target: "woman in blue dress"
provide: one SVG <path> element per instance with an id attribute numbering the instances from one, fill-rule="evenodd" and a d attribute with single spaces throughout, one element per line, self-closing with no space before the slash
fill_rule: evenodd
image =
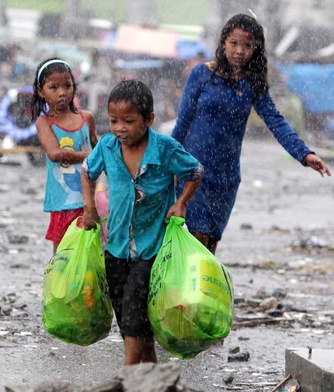
<path id="1" fill-rule="evenodd" d="M 223 28 L 216 52 L 215 61 L 208 63 L 201 63 L 194 67 L 189 76 L 185 85 L 180 103 L 178 117 L 172 136 L 203 164 L 205 173 L 200 187 L 187 208 L 186 221 L 189 231 L 214 253 L 228 222 L 234 204 L 241 179 L 240 172 L 240 155 L 248 118 L 253 107 L 277 140 L 289 154 L 303 164 L 319 172 L 322 176 L 331 174 L 329 169 L 317 155 L 309 149 L 278 111 L 269 93 L 267 77 L 267 59 L 265 51 L 265 40 L 262 26 L 252 17 L 241 13 L 232 17 Z"/>

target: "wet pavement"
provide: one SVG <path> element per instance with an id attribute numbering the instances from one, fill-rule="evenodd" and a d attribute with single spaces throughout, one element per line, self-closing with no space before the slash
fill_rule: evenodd
<path id="1" fill-rule="evenodd" d="M 180 384 L 208 392 L 233 390 L 250 391 L 270 391 L 285 378 L 285 349 L 289 347 L 312 347 L 318 350 L 333 346 L 334 315 L 333 294 L 334 252 L 333 177 L 324 178 L 309 168 L 305 168 L 286 154 L 282 147 L 270 138 L 252 139 L 248 136 L 245 140 L 242 158 L 242 182 L 234 211 L 217 253 L 218 258 L 230 269 L 234 282 L 236 302 L 234 324 L 230 334 L 223 342 L 187 361 L 179 361 L 157 345 L 159 362 L 178 361 L 181 367 Z M 0 206 L 0 392 L 8 385 L 34 386 L 44 381 L 57 380 L 98 385 L 111 380 L 123 364 L 123 345 L 115 325 L 107 338 L 87 348 L 63 343 L 47 333 L 41 325 L 41 301 L 43 273 L 51 254 L 52 246 L 44 238 L 49 216 L 42 211 L 45 176 L 45 167 L 31 167 L 25 155 L 12 155 L 1 158 Z M 334 171 L 334 149 L 322 141 L 321 146 L 311 145 Z"/>

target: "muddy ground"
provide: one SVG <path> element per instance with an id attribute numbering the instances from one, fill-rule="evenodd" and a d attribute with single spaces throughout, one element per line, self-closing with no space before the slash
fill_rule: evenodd
<path id="1" fill-rule="evenodd" d="M 278 144 L 270 138 L 260 140 L 246 136 L 242 159 L 242 171 L 243 179 L 236 205 L 217 255 L 233 274 L 236 302 L 234 327 L 224 342 L 188 361 L 177 360 L 157 345 L 160 362 L 178 361 L 181 368 L 180 386 L 187 386 L 208 392 L 221 390 L 268 391 L 285 378 L 285 348 L 300 347 L 328 348 L 334 345 L 334 316 L 333 294 L 334 249 L 333 178 L 324 178 L 290 158 Z M 41 301 L 43 273 L 51 254 L 51 243 L 43 240 L 49 217 L 42 210 L 45 176 L 45 168 L 31 167 L 25 155 L 12 155 L 1 158 L 0 173 L 0 392 L 7 386 L 34 386 L 44 381 L 59 380 L 82 384 L 99 385 L 115 377 L 123 361 L 123 345 L 116 328 L 112 330 L 109 337 L 89 347 L 82 347 L 64 343 L 49 335 L 41 325 Z M 327 141 L 317 139 L 309 143 L 334 170 L 334 150 Z M 249 353 L 248 361 L 230 361 L 230 350 L 237 348 L 243 353 Z M 260 306 L 261 301 L 274 295 L 279 305 L 271 312 Z"/>

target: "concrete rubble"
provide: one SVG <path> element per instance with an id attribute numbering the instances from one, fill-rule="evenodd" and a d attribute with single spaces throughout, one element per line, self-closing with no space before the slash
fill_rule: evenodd
<path id="1" fill-rule="evenodd" d="M 285 369 L 286 373 L 298 380 L 302 392 L 330 392 L 334 391 L 334 349 L 314 349 L 310 348 L 287 348 L 285 356 L 286 365 Z"/>
<path id="2" fill-rule="evenodd" d="M 165 364 L 143 363 L 138 365 L 128 366 L 121 368 L 117 377 L 109 382 L 96 387 L 90 387 L 86 385 L 79 386 L 59 381 L 55 382 L 45 382 L 40 384 L 36 387 L 25 387 L 5 386 L 5 392 L 144 392 L 205 392 L 203 391 L 186 388 L 180 389 L 177 385 L 180 375 L 180 366 L 176 363 L 171 362 Z"/>

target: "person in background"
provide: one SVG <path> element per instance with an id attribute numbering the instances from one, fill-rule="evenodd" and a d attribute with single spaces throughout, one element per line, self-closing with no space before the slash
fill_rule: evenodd
<path id="1" fill-rule="evenodd" d="M 199 51 L 196 55 L 196 56 L 186 61 L 185 60 L 185 65 L 184 69 L 182 73 L 182 78 L 184 82 L 187 80 L 191 71 L 197 64 L 205 62 L 206 59 L 205 54 L 203 51 Z"/>
<path id="2" fill-rule="evenodd" d="M 94 117 L 90 112 L 77 109 L 73 101 L 75 96 L 76 84 L 69 65 L 64 61 L 58 58 L 53 58 L 42 62 L 37 68 L 33 86 L 34 92 L 32 100 L 32 118 L 36 121 L 37 133 L 39 141 L 46 154 L 47 175 L 44 204 L 44 211 L 51 213 L 49 226 L 45 238 L 53 242 L 53 252 L 56 252 L 57 247 L 71 222 L 76 218 L 83 215 L 83 201 L 81 183 L 81 163 L 88 155 L 97 142 Z"/>
<path id="3" fill-rule="evenodd" d="M 241 179 L 240 170 L 240 156 L 248 118 L 253 107 L 277 140 L 289 154 L 302 164 L 319 172 L 321 176 L 331 175 L 330 170 L 316 154 L 309 149 L 278 111 L 270 95 L 267 77 L 267 61 L 263 28 L 255 18 L 242 14 L 237 14 L 228 21 L 222 30 L 214 61 L 195 65 L 186 82 L 180 102 L 177 121 L 172 133 L 173 137 L 183 145 L 185 149 L 201 161 L 206 171 L 201 185 L 189 204 L 187 210 L 186 221 L 189 231 L 207 247 L 214 254 L 217 246 L 227 225 L 234 204 Z M 184 187 L 180 182 L 180 193 Z M 259 153 L 259 165 L 262 157 Z"/>
<path id="4" fill-rule="evenodd" d="M 188 203 L 200 183 L 203 173 L 202 165 L 176 141 L 171 137 L 156 133 L 151 127 L 154 120 L 153 97 L 150 90 L 144 83 L 134 80 L 123 80 L 113 88 L 108 99 L 108 108 L 111 132 L 102 136 L 92 152 L 83 163 L 82 176 L 82 185 L 84 200 L 83 224 L 87 230 L 94 228 L 99 218 L 95 202 L 95 182 L 104 171 L 108 181 L 109 195 L 108 239 L 105 254 L 106 271 L 110 294 L 118 325 L 124 339 L 125 355 L 125 365 L 131 365 L 143 362 L 157 362 L 153 334 L 147 314 L 147 302 L 151 267 L 162 244 L 166 228 L 165 219 L 173 215 L 184 217 Z M 174 183 L 174 175 L 186 182 L 182 193 L 176 201 Z"/>

